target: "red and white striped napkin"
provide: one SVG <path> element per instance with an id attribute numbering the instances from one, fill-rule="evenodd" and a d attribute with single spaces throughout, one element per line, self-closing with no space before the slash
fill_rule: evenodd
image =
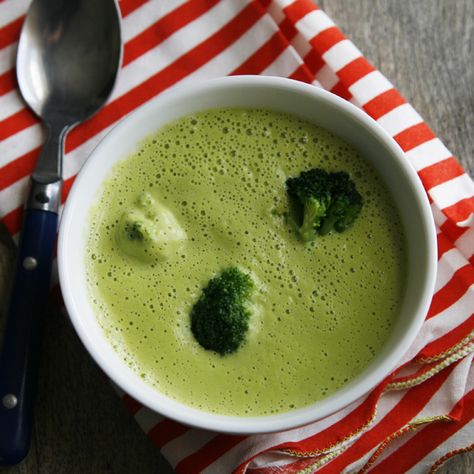
<path id="1" fill-rule="evenodd" d="M 397 370 L 366 397 L 330 417 L 302 428 L 276 434 L 247 437 L 225 435 L 189 428 L 149 411 L 123 393 L 123 399 L 137 421 L 178 473 L 223 473 L 366 472 L 425 472 L 438 466 L 454 454 L 471 449 L 474 438 L 474 380 L 472 367 L 474 320 L 474 184 L 453 156 L 387 79 L 364 59 L 361 52 L 341 32 L 329 17 L 309 0 L 226 0 L 161 1 L 121 0 L 124 51 L 123 66 L 113 96 L 101 112 L 68 134 L 64 167 L 66 187 L 65 198 L 76 174 L 94 146 L 120 118 L 175 84 L 227 75 L 246 74 L 278 75 L 312 83 L 340 95 L 363 109 L 383 126 L 398 143 L 419 175 L 430 199 L 438 233 L 438 275 L 433 300 L 420 334 Z M 38 120 L 23 104 L 17 88 L 14 69 L 16 44 L 29 0 L 0 2 L 0 215 L 12 235 L 18 235 L 26 185 L 44 139 L 43 129 Z"/>

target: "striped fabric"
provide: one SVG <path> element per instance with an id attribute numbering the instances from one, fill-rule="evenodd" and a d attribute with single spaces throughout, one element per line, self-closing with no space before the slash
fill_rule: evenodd
<path id="1" fill-rule="evenodd" d="M 387 79 L 371 65 L 325 13 L 308 0 L 226 0 L 161 1 L 121 0 L 124 48 L 123 66 L 113 96 L 101 112 L 72 131 L 67 137 L 64 163 L 65 199 L 75 176 L 90 151 L 118 120 L 173 85 L 225 75 L 256 74 L 284 76 L 314 84 L 331 91 L 359 106 L 381 124 L 398 143 L 419 175 L 430 199 L 438 233 L 438 275 L 433 300 L 420 334 L 396 371 L 367 396 L 334 415 L 305 427 L 277 434 L 247 437 L 225 435 L 189 428 L 149 411 L 125 394 L 121 394 L 130 412 L 178 473 L 238 473 L 381 472 L 426 472 L 437 467 L 456 453 L 471 449 L 474 436 L 474 377 L 472 372 L 474 316 L 474 185 L 455 158 Z M 14 66 L 16 44 L 29 0 L 13 0 L 0 3 L 0 216 L 12 235 L 18 236 L 26 185 L 44 139 L 44 132 L 38 120 L 23 104 L 16 85 Z"/>

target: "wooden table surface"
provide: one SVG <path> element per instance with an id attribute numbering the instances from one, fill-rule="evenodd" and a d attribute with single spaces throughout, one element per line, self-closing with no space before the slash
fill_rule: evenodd
<path id="1" fill-rule="evenodd" d="M 438 135 L 473 176 L 474 161 L 474 0 L 320 0 L 319 4 L 366 55 L 369 60 L 387 76 L 427 121 Z M 0 469 L 0 474 L 109 473 L 171 473 L 170 467 L 128 414 L 106 378 L 87 354 L 68 322 L 62 315 L 51 313 L 46 320 L 33 442 L 29 456 L 18 466 Z M 11 278 L 13 247 L 3 234 L 0 240 L 0 301 L 5 300 L 6 288 Z M 474 455 L 466 454 L 454 458 L 438 472 L 462 473 L 474 472 Z M 4 323 L 0 317 L 0 330 Z"/>

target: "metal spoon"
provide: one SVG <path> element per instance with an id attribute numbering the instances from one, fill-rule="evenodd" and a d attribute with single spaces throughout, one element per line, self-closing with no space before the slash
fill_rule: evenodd
<path id="1" fill-rule="evenodd" d="M 114 0 L 34 0 L 28 12 L 20 37 L 17 58 L 17 77 L 21 92 L 26 102 L 44 122 L 48 131 L 47 139 L 31 179 L 31 186 L 26 205 L 14 279 L 7 314 L 7 320 L 0 362 L 0 464 L 16 464 L 25 457 L 29 449 L 33 416 L 33 403 L 38 367 L 41 322 L 48 297 L 62 186 L 62 159 L 64 138 L 70 129 L 99 110 L 111 93 L 121 61 L 121 45 L 119 12 Z"/>

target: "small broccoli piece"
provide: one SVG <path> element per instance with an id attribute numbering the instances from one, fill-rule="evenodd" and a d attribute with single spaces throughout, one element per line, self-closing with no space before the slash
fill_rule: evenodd
<path id="1" fill-rule="evenodd" d="M 346 172 L 330 173 L 331 203 L 327 211 L 327 214 L 319 231 L 322 236 L 334 229 L 338 232 L 343 232 L 353 224 L 362 209 L 362 198 L 356 188 L 354 183 Z"/>
<path id="2" fill-rule="evenodd" d="M 324 235 L 334 230 L 342 232 L 351 226 L 359 214 L 362 208 L 362 199 L 356 188 L 354 183 L 346 172 L 339 172 L 329 173 L 322 169 L 316 168 L 307 171 L 303 171 L 298 177 L 289 178 L 286 182 L 288 195 L 299 204 L 303 212 L 303 217 L 299 229 L 302 240 L 306 242 L 314 240 L 318 234 Z"/>
<path id="3" fill-rule="evenodd" d="M 179 252 L 186 238 L 186 234 L 172 212 L 162 203 L 157 201 L 148 193 L 144 192 L 140 194 L 121 216 L 116 229 L 115 239 L 119 249 L 128 256 L 146 263 L 163 262 Z"/>
<path id="4" fill-rule="evenodd" d="M 250 312 L 246 304 L 254 285 L 252 278 L 234 266 L 224 270 L 218 275 L 210 280 L 192 309 L 191 314 L 191 330 L 195 338 L 204 349 L 214 351 L 221 355 L 225 355 L 235 352 L 243 342 L 247 331 Z"/>
<path id="5" fill-rule="evenodd" d="M 317 168 L 306 171 L 303 171 L 298 177 L 290 178 L 286 181 L 287 190 L 290 197 L 297 200 L 299 204 L 303 207 L 303 215 L 302 222 L 299 228 L 300 235 L 304 241 L 310 241 L 315 239 L 317 230 L 321 225 L 323 219 L 326 215 L 330 200 L 329 173 L 321 169 Z"/>
<path id="6" fill-rule="evenodd" d="M 129 240 L 133 240 L 142 241 L 144 238 L 144 236 L 142 228 L 143 227 L 141 223 L 139 222 L 126 222 L 124 226 L 124 231 Z"/>

